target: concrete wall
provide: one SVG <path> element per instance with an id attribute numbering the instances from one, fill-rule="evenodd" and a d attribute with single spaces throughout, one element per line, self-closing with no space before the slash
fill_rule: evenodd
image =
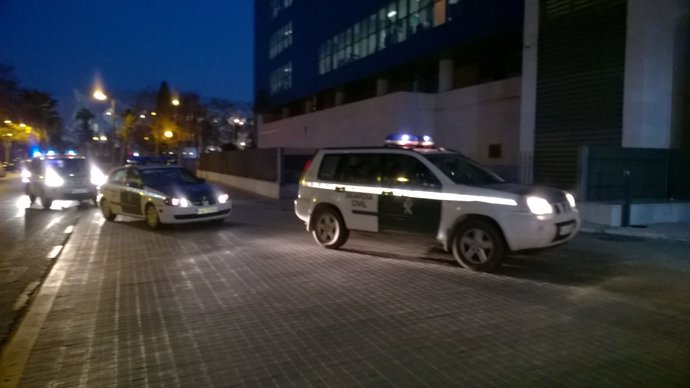
<path id="1" fill-rule="evenodd" d="M 398 132 L 407 132 L 433 135 L 438 145 L 455 149 L 487 165 L 497 167 L 499 173 L 510 171 L 510 175 L 516 175 L 519 162 L 520 94 L 521 79 L 516 77 L 436 94 L 402 92 L 390 94 L 329 109 L 260 125 L 258 132 L 260 147 L 310 147 L 317 148 L 337 146 L 381 146 L 387 134 Z M 488 156 L 489 144 L 500 144 L 502 148 L 501 158 L 491 160 Z"/>
<path id="2" fill-rule="evenodd" d="M 436 132 L 435 136 L 436 144 L 457 150 L 488 166 L 492 166 L 504 174 L 509 171 L 516 176 L 519 163 L 520 100 L 521 77 L 507 79 L 454 90 L 436 95 L 435 123 Z M 489 144 L 500 144 L 502 150 L 500 159 L 489 158 Z"/>
<path id="3" fill-rule="evenodd" d="M 258 143 L 260 148 L 273 147 L 299 147 L 318 148 L 340 146 L 375 146 L 382 145 L 387 134 L 403 131 L 433 135 L 433 118 L 434 96 L 429 94 L 400 92 L 344 105 L 324 110 L 259 125 L 258 132 Z"/>
<path id="4" fill-rule="evenodd" d="M 279 182 L 273 182 L 247 178 L 201 170 L 197 170 L 197 175 L 209 181 L 262 195 L 273 198 L 280 198 L 281 188 Z"/>
<path id="5" fill-rule="evenodd" d="M 622 147 L 668 148 L 679 145 L 672 141 L 681 137 L 675 131 L 672 124 L 674 101 L 674 83 L 689 71 L 678 67 L 679 58 L 678 53 L 690 40 L 686 34 L 679 34 L 678 29 L 686 30 L 687 17 L 690 4 L 687 0 L 663 0 L 659 1 L 639 0 L 628 0 L 627 16 L 628 20 L 628 27 L 626 39 L 626 59 Z"/>

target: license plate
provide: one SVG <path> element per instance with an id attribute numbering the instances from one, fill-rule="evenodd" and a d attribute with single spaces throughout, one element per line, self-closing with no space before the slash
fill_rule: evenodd
<path id="1" fill-rule="evenodd" d="M 73 189 L 72 192 L 74 194 L 78 194 L 87 193 L 88 191 L 88 189 Z"/>
<path id="2" fill-rule="evenodd" d="M 575 225 L 573 224 L 565 224 L 567 225 L 562 225 L 559 230 L 559 235 L 561 236 L 565 236 L 570 234 L 573 232 Z"/>
<path id="3" fill-rule="evenodd" d="M 204 208 L 200 208 L 197 210 L 197 214 L 207 214 L 214 213 L 218 211 L 217 207 L 202 207 Z"/>

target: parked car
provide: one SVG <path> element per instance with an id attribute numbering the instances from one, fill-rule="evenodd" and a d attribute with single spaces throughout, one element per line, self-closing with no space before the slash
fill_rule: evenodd
<path id="1" fill-rule="evenodd" d="M 508 252 L 547 247 L 563 244 L 575 236 L 581 224 L 574 196 L 559 189 L 507 183 L 497 175 L 474 161 L 456 152 L 433 146 L 430 138 L 419 139 L 408 135 L 390 137 L 385 147 L 375 148 L 337 148 L 320 150 L 306 168 L 300 181 L 298 197 L 295 201 L 295 214 L 303 221 L 317 243 L 327 248 L 339 249 L 348 239 L 350 230 L 372 232 L 395 232 L 429 236 L 450 252 L 461 266 L 475 271 L 491 271 L 497 268 Z"/>
<path id="2" fill-rule="evenodd" d="M 212 185 L 185 168 L 179 166 L 154 163 L 146 163 L 139 159 L 137 163 L 116 168 L 110 172 L 106 183 L 101 186 L 98 202 L 104 217 L 109 221 L 114 221 L 117 215 L 123 215 L 144 218 L 149 227 L 155 229 L 164 224 L 175 224 L 206 221 L 213 221 L 221 223 L 230 215 L 232 206 L 229 194 L 220 188 Z"/>
<path id="3" fill-rule="evenodd" d="M 48 210 L 54 200 L 89 200 L 96 204 L 97 186 L 105 179 L 102 171 L 85 157 L 76 155 L 53 155 L 37 157 L 25 163 L 21 173 L 26 192 L 32 204 L 39 197 L 43 207 Z"/>

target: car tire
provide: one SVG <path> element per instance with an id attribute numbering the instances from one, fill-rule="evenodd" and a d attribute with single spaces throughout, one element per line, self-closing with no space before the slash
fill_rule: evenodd
<path id="1" fill-rule="evenodd" d="M 331 249 L 337 249 L 343 245 L 347 240 L 349 236 L 349 231 L 346 227 L 341 215 L 337 210 L 329 208 L 326 208 L 319 210 L 313 215 L 314 219 L 313 223 L 312 234 L 316 242 L 323 247 Z"/>
<path id="2" fill-rule="evenodd" d="M 41 202 L 44 209 L 50 209 L 51 205 L 52 205 L 53 199 L 44 197 L 41 197 Z"/>
<path id="3" fill-rule="evenodd" d="M 100 206 L 103 217 L 108 221 L 113 221 L 115 220 L 117 215 L 113 212 L 108 201 L 106 199 L 102 199 L 101 202 Z"/>
<path id="4" fill-rule="evenodd" d="M 154 204 L 150 203 L 145 206 L 145 220 L 148 226 L 152 229 L 159 229 L 162 225 L 158 216 L 157 210 Z"/>
<path id="5" fill-rule="evenodd" d="M 452 252 L 456 261 L 464 268 L 480 272 L 491 272 L 498 268 L 505 256 L 506 252 L 506 245 L 502 235 L 498 228 L 492 224 L 488 222 L 480 220 L 469 220 L 460 224 L 453 235 L 452 242 Z"/>
<path id="6" fill-rule="evenodd" d="M 31 194 L 28 195 L 30 202 L 30 204 L 33 204 L 35 202 L 36 198 L 36 196 Z"/>

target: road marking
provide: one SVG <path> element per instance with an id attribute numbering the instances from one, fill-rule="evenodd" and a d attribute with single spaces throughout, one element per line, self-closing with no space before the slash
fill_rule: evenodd
<path id="1" fill-rule="evenodd" d="M 3 376 L 0 382 L 0 388 L 12 388 L 16 387 L 22 374 L 28 358 L 52 305 L 65 275 L 65 266 L 58 262 L 44 283 L 26 315 L 19 327 L 18 331 L 12 337 L 0 357 L 0 375 Z"/>
<path id="2" fill-rule="evenodd" d="M 71 234 L 73 232 L 74 226 L 75 225 L 70 225 L 65 229 L 64 233 L 67 234 Z"/>
<path id="3" fill-rule="evenodd" d="M 60 253 L 63 248 L 63 245 L 57 245 L 55 246 L 54 246 L 47 256 L 48 259 L 54 259 L 58 257 Z"/>
<path id="4" fill-rule="evenodd" d="M 37 339 L 41 329 L 50 311 L 65 276 L 67 265 L 64 261 L 57 261 L 39 289 L 35 299 L 31 304 L 16 333 L 10 337 L 9 341 L 0 354 L 0 388 L 16 388 L 22 375 L 32 349 Z M 59 254 L 64 246 L 60 245 L 53 248 Z"/>

